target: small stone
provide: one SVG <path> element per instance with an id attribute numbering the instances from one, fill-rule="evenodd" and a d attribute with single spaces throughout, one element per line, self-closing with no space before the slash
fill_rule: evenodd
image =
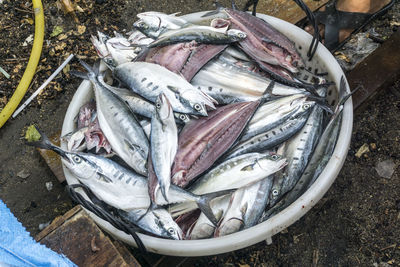
<path id="1" fill-rule="evenodd" d="M 45 228 L 50 225 L 50 221 L 46 223 L 39 224 L 39 227 L 38 227 L 41 232 L 44 228 Z"/>
<path id="2" fill-rule="evenodd" d="M 359 158 L 364 154 L 370 151 L 369 149 L 369 145 L 365 143 L 359 148 L 359 149 L 355 155 L 358 159 Z"/>
<path id="3" fill-rule="evenodd" d="M 25 170 L 21 170 L 21 171 L 17 173 L 17 176 L 23 179 L 25 179 L 29 177 L 30 175 L 30 173 L 29 172 Z"/>
<path id="4" fill-rule="evenodd" d="M 376 163 L 375 170 L 377 171 L 378 175 L 384 178 L 390 179 L 393 174 L 395 170 L 396 164 L 390 159 L 384 161 Z"/>
<path id="5" fill-rule="evenodd" d="M 376 150 L 377 148 L 377 147 L 376 143 L 371 143 L 370 146 L 371 151 L 372 150 Z"/>
<path id="6" fill-rule="evenodd" d="M 51 182 L 46 182 L 45 184 L 48 191 L 51 191 L 53 187 L 53 183 Z"/>

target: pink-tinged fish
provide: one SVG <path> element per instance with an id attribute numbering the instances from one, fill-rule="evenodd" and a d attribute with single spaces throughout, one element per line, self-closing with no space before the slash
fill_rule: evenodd
<path id="1" fill-rule="evenodd" d="M 274 65 L 278 65 L 285 68 L 293 73 L 299 72 L 298 71 L 297 67 L 304 66 L 304 64 L 294 45 L 294 43 L 281 33 L 275 29 L 269 24 L 263 20 L 245 12 L 229 9 L 223 9 L 229 15 L 233 28 L 243 31 L 247 34 L 247 38 L 239 42 L 239 44 L 246 53 L 250 52 L 252 57 L 267 63 Z"/>
<path id="2" fill-rule="evenodd" d="M 94 147 L 97 154 L 101 148 L 104 148 L 107 153 L 111 153 L 111 146 L 101 129 L 97 118 L 93 121 L 93 122 L 89 124 L 88 129 L 85 133 L 85 140 L 86 142 L 87 150 L 91 150 Z"/>
<path id="3" fill-rule="evenodd" d="M 178 148 L 172 170 L 172 183 L 181 187 L 185 187 L 195 178 L 212 166 L 215 161 L 230 148 L 236 140 L 259 105 L 260 101 L 243 102 L 231 104 L 220 107 L 210 112 L 208 117 L 204 117 L 190 122 L 182 129 L 178 139 Z"/>

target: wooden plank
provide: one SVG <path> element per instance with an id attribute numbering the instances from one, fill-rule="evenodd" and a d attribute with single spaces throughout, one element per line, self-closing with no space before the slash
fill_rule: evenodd
<path id="1" fill-rule="evenodd" d="M 373 52 L 364 60 L 355 67 L 352 71 L 347 74 L 347 79 L 352 90 L 359 88 L 359 89 L 353 96 L 353 101 L 354 109 L 358 109 L 363 106 L 367 105 L 370 99 L 378 93 L 387 88 L 400 78 L 400 54 L 398 50 L 400 46 L 400 31 L 396 31 L 392 36 Z"/>
<path id="2" fill-rule="evenodd" d="M 53 151 L 38 148 L 38 150 L 40 154 L 43 158 L 60 183 L 64 182 L 65 178 L 61 163 L 61 160 L 59 155 Z M 53 144 L 57 145 L 58 147 L 60 144 L 60 132 L 50 138 Z"/>
<path id="3" fill-rule="evenodd" d="M 72 261 L 79 266 L 141 266 L 137 261 L 131 261 L 127 263 L 109 238 L 103 234 L 103 233 L 83 209 L 77 212 L 74 208 L 71 213 L 67 213 L 65 217 L 61 217 L 49 226 L 50 229 L 44 229 L 45 233 L 38 235 L 37 239 L 43 244 L 57 252 L 65 255 Z"/>
<path id="4" fill-rule="evenodd" d="M 306 17 L 305 13 L 301 9 L 293 0 L 260 0 L 257 7 L 257 12 L 265 14 L 276 17 L 289 22 L 295 24 Z M 302 0 L 312 11 L 318 10 L 317 9 L 326 4 L 330 0 Z"/>
<path id="5" fill-rule="evenodd" d="M 134 256 L 132 255 L 130 250 L 120 241 L 114 240 L 116 241 L 113 241 L 114 246 L 115 246 L 127 264 L 131 267 L 139 267 L 141 266 Z"/>

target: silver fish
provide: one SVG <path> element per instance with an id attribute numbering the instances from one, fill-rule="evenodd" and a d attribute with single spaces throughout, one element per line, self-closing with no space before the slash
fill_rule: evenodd
<path id="1" fill-rule="evenodd" d="M 224 190 L 236 189 L 258 181 L 276 172 L 284 167 L 287 163 L 285 159 L 278 155 L 272 152 L 267 154 L 253 153 L 245 154 L 225 161 L 197 180 L 189 189 L 189 191 L 195 194 L 202 194 Z M 188 203 L 182 203 L 171 207 L 170 210 L 174 217 L 192 210 L 197 207 Z"/>
<path id="2" fill-rule="evenodd" d="M 174 160 L 178 145 L 178 133 L 173 114 L 171 104 L 165 94 L 160 94 L 156 101 L 155 108 L 151 122 L 151 136 L 150 134 L 151 156 L 154 170 L 158 184 L 153 190 L 156 191 L 160 189 L 165 199 L 168 201 L 168 193 L 171 181 L 171 167 Z M 149 176 L 149 184 L 152 183 Z M 155 192 L 150 192 L 153 196 Z"/>
<path id="3" fill-rule="evenodd" d="M 127 163 L 131 167 L 140 174 L 145 175 L 147 174 L 146 165 L 149 147 L 149 142 L 140 125 L 131 111 L 123 101 L 118 98 L 115 94 L 110 91 L 97 80 L 97 76 L 91 68 L 85 63 L 81 61 L 81 63 L 88 71 L 87 77 L 92 83 L 95 93 L 98 118 L 100 126 L 105 136 L 111 145 L 113 151 Z"/>
<path id="4" fill-rule="evenodd" d="M 161 66 L 155 64 L 144 62 L 130 62 L 120 65 L 115 68 L 113 73 L 116 78 L 128 86 L 132 90 L 148 100 L 154 103 L 160 93 L 164 93 L 169 99 L 174 111 L 182 113 L 186 113 L 196 115 L 206 116 L 207 112 L 206 105 L 211 108 L 215 108 L 214 104 L 216 101 L 206 94 L 196 89 L 182 77 L 172 72 Z M 159 75 L 154 75 L 156 73 Z"/>
<path id="5" fill-rule="evenodd" d="M 215 232 L 214 236 L 224 236 L 238 231 L 244 227 L 248 228 L 256 224 L 267 204 L 269 192 L 273 181 L 272 176 L 269 176 L 253 184 L 240 188 L 232 194 L 228 208 L 224 215 Z"/>
<path id="6" fill-rule="evenodd" d="M 258 134 L 251 138 L 234 146 L 231 151 L 227 153 L 226 158 L 232 158 L 239 155 L 256 151 L 261 151 L 273 148 L 274 147 L 287 140 L 298 132 L 303 127 L 307 120 L 309 115 L 312 108 L 316 103 L 312 101 L 306 101 L 298 111 L 296 111 L 298 114 L 285 122 L 266 132 Z"/>
<path id="7" fill-rule="evenodd" d="M 151 118 L 154 110 L 154 104 L 136 94 L 130 90 L 123 88 L 111 86 L 105 82 L 103 76 L 98 76 L 98 80 L 100 83 L 119 97 L 125 102 L 134 113 L 138 114 L 147 118 Z M 179 123 L 186 123 L 190 121 L 189 115 L 181 113 L 174 112 L 174 116 Z"/>
<path id="8" fill-rule="evenodd" d="M 68 151 L 79 152 L 84 151 L 86 148 L 86 144 L 84 141 L 85 137 L 85 133 L 88 129 L 88 127 L 87 126 L 65 135 L 61 137 L 61 140 L 67 143 L 67 147 Z"/>
<path id="9" fill-rule="evenodd" d="M 170 15 L 160 12 L 156 12 L 150 11 L 152 12 L 146 12 L 140 13 L 136 16 L 140 19 L 134 23 L 133 27 L 137 29 L 146 35 L 152 38 L 157 38 L 161 34 L 169 30 L 174 30 L 179 29 L 189 24 L 186 20 L 185 20 L 175 15 L 179 13 L 169 14 Z"/>
<path id="10" fill-rule="evenodd" d="M 186 239 L 203 239 L 207 238 L 212 237 L 216 228 L 204 214 L 205 213 L 201 213 L 199 217 L 195 223 L 189 228 L 186 234 Z M 213 212 L 217 220 L 219 221 L 228 208 L 231 196 L 227 195 L 222 197 L 217 198 L 211 201 L 210 205 Z"/>
<path id="11" fill-rule="evenodd" d="M 231 30 L 219 29 L 208 26 L 191 26 L 175 30 L 171 30 L 166 32 L 162 34 L 153 42 L 148 45 L 149 48 L 160 46 L 164 46 L 182 42 L 188 42 L 195 41 L 196 43 L 213 44 L 227 44 L 235 42 L 242 40 L 246 38 L 246 34 L 239 30 L 229 29 Z"/>
<path id="12" fill-rule="evenodd" d="M 284 154 L 288 159 L 288 167 L 278 175 L 283 175 L 282 187 L 278 190 L 277 199 L 278 199 L 294 187 L 296 183 L 303 173 L 320 135 L 322 128 L 322 124 L 323 114 L 322 110 L 319 106 L 315 106 L 312 111 L 304 127 L 291 139 L 286 144 Z"/>
<path id="13" fill-rule="evenodd" d="M 124 219 L 133 223 L 139 227 L 147 232 L 163 237 L 178 240 L 184 239 L 184 235 L 181 229 L 175 222 L 170 215 L 166 209 L 160 208 L 154 209 L 138 209 L 132 210 L 128 212 L 122 211 L 118 211 L 118 214 Z"/>

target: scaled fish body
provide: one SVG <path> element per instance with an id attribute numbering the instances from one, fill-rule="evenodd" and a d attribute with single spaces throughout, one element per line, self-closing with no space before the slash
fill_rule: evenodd
<path id="1" fill-rule="evenodd" d="M 148 100 L 154 103 L 160 93 L 164 93 L 170 101 L 174 111 L 196 115 L 206 116 L 207 112 L 206 105 L 214 109 L 214 104 L 215 100 L 195 88 L 182 77 L 172 72 L 161 66 L 155 64 L 143 62 L 130 62 L 120 65 L 115 68 L 113 73 L 116 78 L 128 86 L 132 90 Z"/>
<path id="2" fill-rule="evenodd" d="M 209 171 L 208 173 L 198 179 L 189 189 L 189 191 L 196 194 L 200 194 L 222 190 L 236 189 L 258 181 L 276 172 L 284 167 L 287 163 L 285 159 L 278 155 L 272 152 L 267 154 L 253 153 L 245 154 L 225 161 Z M 196 208 L 196 206 L 189 203 L 183 203 L 172 206 L 170 210 L 174 217 L 192 210 Z"/>
<path id="3" fill-rule="evenodd" d="M 253 184 L 240 188 L 232 194 L 228 209 L 224 214 L 221 222 L 215 232 L 214 236 L 224 236 L 238 231 L 243 228 L 248 228 L 256 224 L 261 216 L 267 204 L 269 192 L 271 188 L 273 179 L 272 177 L 267 177 Z"/>
<path id="4" fill-rule="evenodd" d="M 223 106 L 211 112 L 208 117 L 204 117 L 186 124 L 179 135 L 178 144 L 178 150 L 175 159 L 172 171 L 172 182 L 177 185 L 184 187 L 188 185 L 195 178 L 206 170 L 234 143 L 252 115 L 255 111 L 259 104 L 258 100 L 253 102 L 245 102 L 232 104 Z"/>
<path id="5" fill-rule="evenodd" d="M 157 99 L 151 122 L 151 132 L 150 136 L 151 156 L 152 164 L 156 178 L 149 171 L 149 192 L 153 202 L 155 199 L 155 193 L 159 188 L 163 196 L 168 202 L 168 194 L 171 178 L 171 167 L 177 150 L 178 138 L 178 134 L 172 109 L 168 99 L 164 94 L 161 94 Z M 155 182 L 158 186 L 152 186 Z"/>
<path id="6" fill-rule="evenodd" d="M 148 154 L 149 146 L 148 140 L 140 125 L 127 105 L 98 81 L 96 75 L 90 67 L 86 63 L 82 62 L 82 64 L 89 72 L 87 76 L 92 83 L 95 93 L 98 118 L 100 126 L 105 136 L 111 145 L 113 151 L 127 163 L 131 167 L 140 174 L 145 175 L 147 174 L 146 163 Z"/>
<path id="7" fill-rule="evenodd" d="M 162 237 L 167 238 L 178 240 L 184 239 L 184 235 L 181 229 L 174 221 L 171 216 L 166 209 L 160 208 L 154 209 L 138 209 L 132 210 L 128 212 L 124 211 L 118 211 L 119 215 L 126 220 L 131 222 L 138 226 L 145 231 Z"/>

